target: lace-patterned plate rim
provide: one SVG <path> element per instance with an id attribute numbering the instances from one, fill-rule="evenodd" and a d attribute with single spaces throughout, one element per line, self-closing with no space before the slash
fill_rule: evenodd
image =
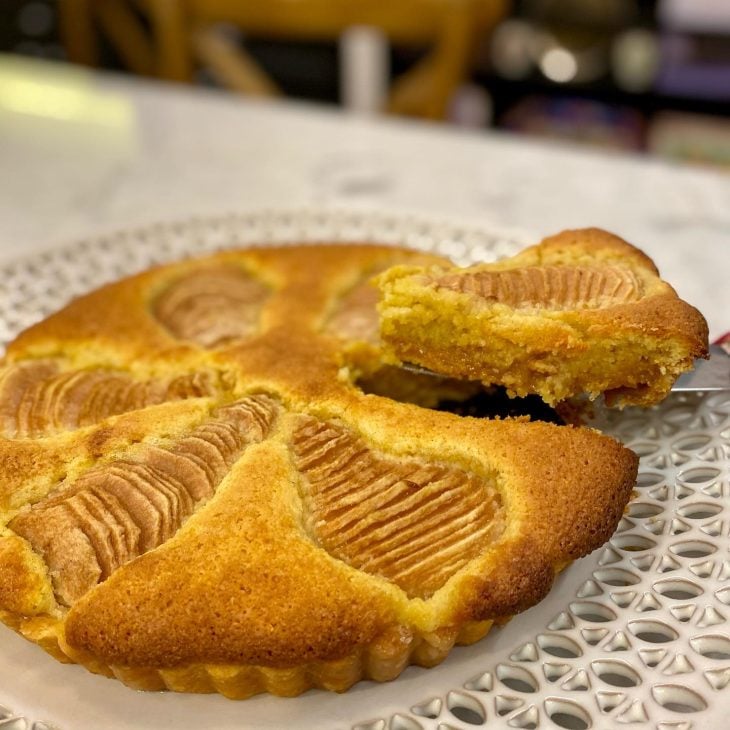
<path id="1" fill-rule="evenodd" d="M 222 730 L 237 728 L 345 728 L 365 730 L 431 730 L 514 727 L 612 728 L 625 723 L 654 730 L 723 729 L 722 694 L 730 682 L 729 628 L 730 604 L 730 507 L 730 397 L 717 395 L 673 397 L 654 410 L 600 414 L 596 425 L 632 445 L 642 457 L 638 495 L 610 544 L 566 570 L 546 600 L 474 646 L 454 650 L 443 664 L 429 671 L 412 667 L 391 684 L 361 683 L 342 696 L 313 691 L 291 701 L 262 695 L 240 704 L 209 696 L 134 693 L 117 683 L 56 662 L 6 629 L 0 630 L 0 728 L 15 730 L 84 730 L 99 727 L 199 728 L 213 725 Z M 222 248 L 268 243 L 365 240 L 407 245 L 441 253 L 463 263 L 509 255 L 535 239 L 477 224 L 381 212 L 309 209 L 260 211 L 150 226 L 100 237 L 0 266 L 9 299 L 2 312 L 3 340 L 63 304 L 69 297 L 148 266 Z M 69 685 L 84 703 L 68 703 Z"/>

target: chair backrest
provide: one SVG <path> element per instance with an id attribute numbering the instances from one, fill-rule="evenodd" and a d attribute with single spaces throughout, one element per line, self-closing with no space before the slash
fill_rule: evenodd
<path id="1" fill-rule="evenodd" d="M 78 17 L 80 5 L 103 18 L 117 17 L 116 29 L 107 22 L 107 32 L 113 31 L 130 66 L 143 72 L 152 66 L 154 75 L 171 80 L 190 81 L 197 66 L 208 66 L 224 86 L 247 94 L 272 95 L 278 92 L 276 85 L 250 55 L 221 30 L 221 24 L 237 26 L 246 34 L 277 40 L 336 40 L 352 26 L 367 26 L 377 30 L 394 45 L 419 47 L 426 50 L 425 57 L 393 82 L 387 103 L 388 111 L 432 118 L 443 118 L 454 89 L 468 76 L 475 42 L 504 16 L 508 0 L 94 0 L 61 0 L 62 6 L 73 7 Z M 151 39 L 149 48 L 142 41 L 139 25 L 133 22 L 133 14 L 124 12 L 124 4 L 135 5 L 135 11 L 147 14 Z"/>

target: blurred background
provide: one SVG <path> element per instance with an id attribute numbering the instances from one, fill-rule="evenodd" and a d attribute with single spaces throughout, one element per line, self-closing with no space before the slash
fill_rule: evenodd
<path id="1" fill-rule="evenodd" d="M 355 113 L 406 115 L 469 128 L 490 128 L 618 150 L 643 151 L 656 156 L 730 169 L 730 0 L 386 0 L 1 0 L 0 5 L 0 52 L 77 63 L 112 71 L 223 89 L 252 98 L 288 97 L 341 106 Z"/>

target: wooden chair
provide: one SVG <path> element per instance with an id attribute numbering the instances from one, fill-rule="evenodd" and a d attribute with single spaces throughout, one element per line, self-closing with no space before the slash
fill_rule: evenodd
<path id="1" fill-rule="evenodd" d="M 253 96 L 273 96 L 280 93 L 275 83 L 248 53 L 220 27 L 224 24 L 235 26 L 250 35 L 274 40 L 325 41 L 336 39 L 352 26 L 368 26 L 379 30 L 392 45 L 426 49 L 424 57 L 392 83 L 385 108 L 390 112 L 437 119 L 444 117 L 453 91 L 467 78 L 476 42 L 506 14 L 508 0 L 60 0 L 65 40 L 70 60 L 93 64 L 99 62 L 94 27 L 101 28 L 132 72 L 189 83 L 197 67 L 207 67 L 224 87 Z"/>
<path id="2" fill-rule="evenodd" d="M 156 49 L 149 33 L 135 11 L 146 13 L 147 9 L 142 0 L 131 2 L 124 0 L 58 0 L 60 30 L 67 57 L 72 62 L 92 66 L 100 65 L 100 35 L 105 36 L 129 70 L 139 75 L 150 76 L 156 75 L 159 68 Z"/>

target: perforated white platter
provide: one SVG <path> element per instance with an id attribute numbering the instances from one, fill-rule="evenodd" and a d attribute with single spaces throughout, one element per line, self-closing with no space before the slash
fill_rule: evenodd
<path id="1" fill-rule="evenodd" d="M 642 456 L 636 497 L 609 545 L 567 568 L 545 600 L 474 646 L 455 649 L 442 666 L 429 670 L 410 668 L 389 684 L 361 683 L 342 696 L 313 690 L 294 700 L 263 696 L 233 703 L 221 697 L 133 692 L 117 682 L 89 674 L 82 668 L 59 664 L 9 630 L 0 627 L 0 730 L 77 730 L 295 728 L 358 730 L 464 730 L 470 728 L 552 728 L 612 730 L 626 726 L 656 730 L 724 730 L 730 727 L 730 393 L 671 397 L 657 409 L 598 414 L 595 425 L 622 440 Z M 471 225 L 368 212 L 302 210 L 259 212 L 123 232 L 0 266 L 0 340 L 6 343 L 20 330 L 62 305 L 72 296 L 152 264 L 212 250 L 255 243 L 329 240 L 398 243 L 439 252 L 463 263 L 509 255 L 529 240 L 513 232 L 485 230 Z"/>

